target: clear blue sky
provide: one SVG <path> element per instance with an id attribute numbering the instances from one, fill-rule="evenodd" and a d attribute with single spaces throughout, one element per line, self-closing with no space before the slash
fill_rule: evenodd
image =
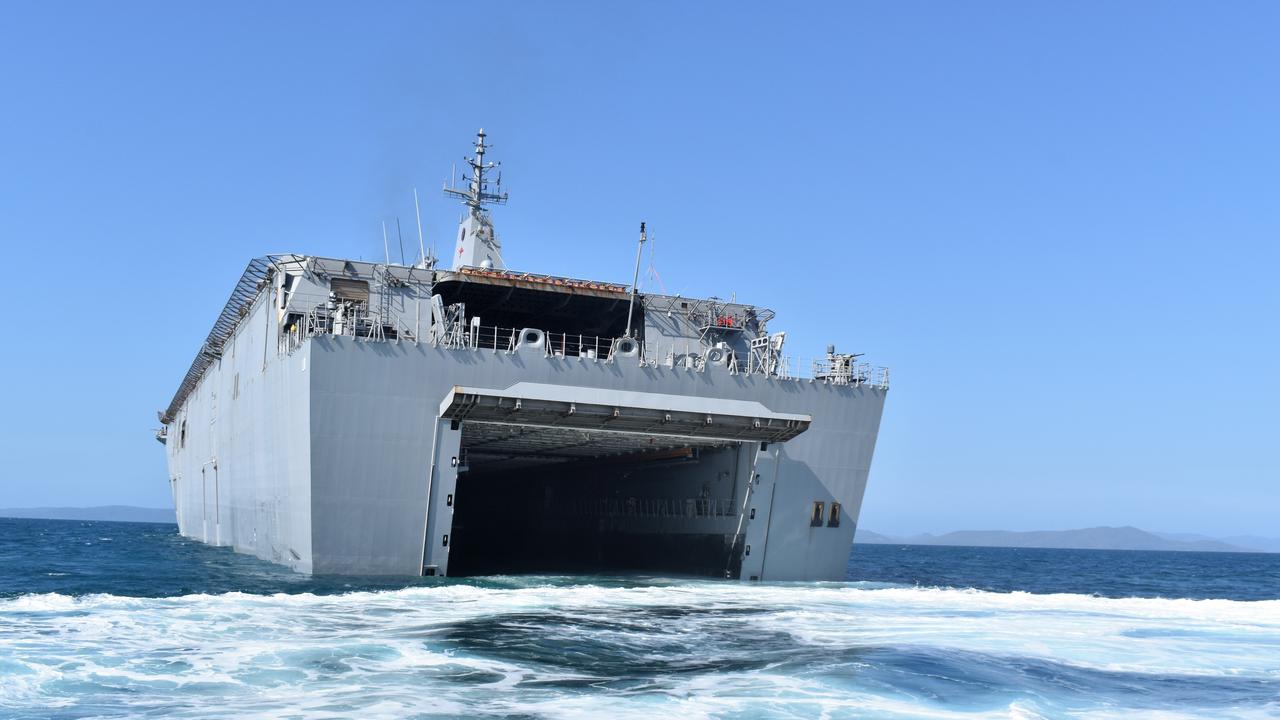
<path id="1" fill-rule="evenodd" d="M 512 267 L 626 282 L 638 220 L 655 231 L 654 262 L 668 291 L 729 296 L 774 307 L 794 353 L 817 356 L 830 341 L 894 369 L 862 524 L 886 532 L 1059 528 L 1126 523 L 1163 531 L 1280 534 L 1280 290 L 1280 49 L 1276 3 L 839 3 L 795 9 L 783 3 L 503 4 L 90 3 L 10 2 L 0 12 L 0 234 L 6 266 L 0 354 L 0 506 L 170 503 L 162 452 L 150 432 L 248 258 L 272 251 L 380 257 L 379 220 L 412 217 L 411 187 L 423 190 L 426 233 L 447 247 L 459 212 L 437 189 L 480 125 L 488 129 L 513 199 L 494 214 Z"/>

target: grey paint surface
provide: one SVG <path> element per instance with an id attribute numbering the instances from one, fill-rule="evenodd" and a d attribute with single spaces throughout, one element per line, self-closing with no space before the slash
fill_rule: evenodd
<path id="1" fill-rule="evenodd" d="M 183 535 L 217 545 L 230 545 L 239 550 L 307 572 L 312 570 L 311 500 L 310 375 L 306 372 L 310 347 L 282 357 L 276 353 L 274 319 L 264 295 L 257 301 L 219 361 L 211 366 L 171 424 L 166 446 L 179 530 Z"/>
<path id="2" fill-rule="evenodd" d="M 664 394 L 692 398 L 756 401 L 775 412 L 812 415 L 812 426 L 796 438 L 763 453 L 767 492 L 755 492 L 756 518 L 743 523 L 759 578 L 772 580 L 841 578 L 868 475 L 886 391 L 868 386 L 838 386 L 812 380 L 786 380 L 731 374 L 727 368 L 709 366 L 704 370 L 642 366 L 631 357 L 614 361 L 547 357 L 482 350 L 449 350 L 424 344 L 361 341 L 344 337 L 314 337 L 291 355 L 269 359 L 263 372 L 259 346 L 247 332 L 235 352 L 208 375 L 178 422 L 188 422 L 187 453 L 170 443 L 181 532 L 206 542 L 222 544 L 308 572 L 356 574 L 418 574 L 423 563 L 423 537 L 435 543 L 444 532 L 427 533 L 428 485 L 437 445 L 456 451 L 457 438 L 436 431 L 440 403 L 456 384 L 501 389 L 528 382 Z M 842 503 L 840 527 L 812 527 L 808 521 L 814 501 Z M 240 374 L 240 396 L 233 398 L 229 376 Z M 210 487 L 211 459 L 216 459 L 216 489 Z"/>

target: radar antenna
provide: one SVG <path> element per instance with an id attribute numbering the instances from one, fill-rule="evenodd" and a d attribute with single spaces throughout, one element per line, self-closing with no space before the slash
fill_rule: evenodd
<path id="1" fill-rule="evenodd" d="M 462 200 L 470 209 L 471 215 L 478 216 L 484 213 L 485 203 L 498 204 L 506 204 L 508 197 L 507 193 L 501 190 L 501 172 L 491 192 L 484 174 L 500 167 L 502 163 L 484 162 L 484 156 L 489 147 L 485 143 L 486 135 L 482 127 L 477 133 L 474 158 L 463 158 L 472 168 L 471 181 L 465 190 L 444 185 L 443 190 L 446 196 L 454 197 Z"/>

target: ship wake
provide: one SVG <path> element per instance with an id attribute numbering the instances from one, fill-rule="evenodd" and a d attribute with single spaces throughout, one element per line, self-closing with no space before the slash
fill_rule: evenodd
<path id="1" fill-rule="evenodd" d="M 764 585 L 542 578 L 496 578 L 384 592 L 356 592 L 339 596 L 222 594 L 163 598 L 33 595 L 0 601 L 0 715 L 59 717 L 150 715 L 171 717 L 258 716 L 398 718 L 435 716 L 616 717 L 1055 717 L 1067 715 L 1262 716 L 1279 709 L 1280 681 L 1273 658 L 1280 643 L 1280 601 L 1125 599 L 893 587 L 862 584 Z"/>

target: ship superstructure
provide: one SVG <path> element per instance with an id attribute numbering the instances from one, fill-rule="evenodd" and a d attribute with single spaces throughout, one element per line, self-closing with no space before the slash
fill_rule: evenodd
<path id="1" fill-rule="evenodd" d="M 636 292 L 637 287 L 508 270 L 487 205 L 506 202 L 479 132 L 466 186 L 444 190 L 467 206 L 448 269 L 424 253 L 414 265 L 273 254 L 251 261 L 160 421 L 180 533 L 313 573 L 462 575 L 556 571 L 634 571 L 693 573 L 751 580 L 842 579 L 845 571 L 887 390 L 889 372 L 829 347 L 824 358 L 801 369 L 785 352 L 785 333 L 771 331 L 772 311 L 743 303 Z"/>

